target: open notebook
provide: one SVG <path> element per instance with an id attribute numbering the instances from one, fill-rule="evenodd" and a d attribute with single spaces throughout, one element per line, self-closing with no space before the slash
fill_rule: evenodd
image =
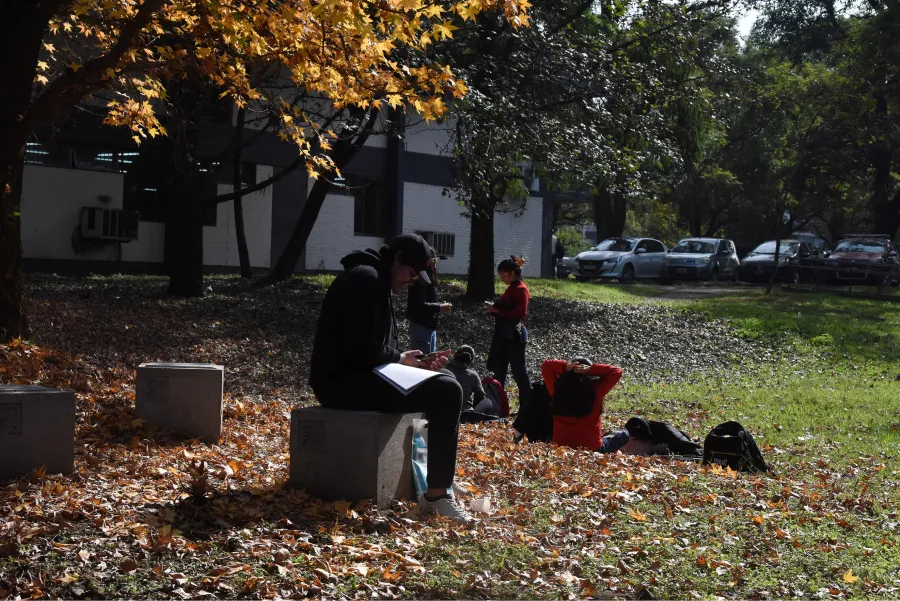
<path id="1" fill-rule="evenodd" d="M 442 373 L 408 366 L 397 363 L 388 363 L 375 368 L 374 372 L 404 395 L 408 394 L 429 379 L 439 376 Z"/>

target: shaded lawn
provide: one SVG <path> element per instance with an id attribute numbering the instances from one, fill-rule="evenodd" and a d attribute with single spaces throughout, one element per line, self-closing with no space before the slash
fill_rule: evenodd
<path id="1" fill-rule="evenodd" d="M 0 347 L 1 381 L 38 381 L 50 386 L 89 380 L 92 389 L 79 392 L 77 474 L 66 478 L 37 476 L 0 488 L 0 595 L 12 597 L 282 597 L 303 596 L 481 598 L 635 597 L 645 586 L 658 598 L 897 597 L 900 590 L 900 467 L 900 383 L 893 379 L 898 371 L 898 307 L 838 297 L 780 294 L 767 299 L 749 291 L 746 295 L 683 303 L 684 310 L 731 320 L 747 337 L 766 340 L 786 350 L 784 362 L 733 367 L 728 377 L 695 377 L 681 383 L 626 381 L 610 395 L 605 426 L 617 426 L 634 414 L 667 419 L 700 440 L 711 427 L 729 418 L 743 422 L 754 433 L 774 471 L 766 476 L 733 473 L 665 459 L 599 456 L 541 444 L 512 446 L 505 426 L 463 427 L 457 478 L 476 496 L 490 496 L 500 511 L 473 531 L 459 531 L 438 520 L 421 521 L 402 503 L 384 513 L 369 506 L 322 502 L 283 488 L 287 467 L 287 402 L 237 396 L 226 401 L 226 437 L 216 446 L 172 439 L 133 420 L 133 372 L 27 346 Z M 190 470 L 201 459 L 207 463 L 200 476 Z"/>

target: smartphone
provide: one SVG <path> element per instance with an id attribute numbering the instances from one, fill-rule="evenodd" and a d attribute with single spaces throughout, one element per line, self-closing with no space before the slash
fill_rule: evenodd
<path id="1" fill-rule="evenodd" d="M 415 356 L 420 361 L 424 361 L 433 360 L 438 358 L 442 355 L 437 352 L 433 353 L 426 354 Z"/>
<path id="2" fill-rule="evenodd" d="M 484 301 L 484 303 L 490 306 L 492 306 L 494 305 L 494 301 Z"/>

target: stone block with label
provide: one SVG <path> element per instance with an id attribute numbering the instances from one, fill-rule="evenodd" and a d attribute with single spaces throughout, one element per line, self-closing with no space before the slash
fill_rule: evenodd
<path id="1" fill-rule="evenodd" d="M 222 407 L 224 384 L 224 368 L 220 365 L 175 363 L 145 363 L 138 366 L 136 377 L 136 416 L 155 426 L 183 435 L 197 438 L 210 442 L 218 441 L 222 432 Z"/>
<path id="2" fill-rule="evenodd" d="M 387 506 L 395 499 L 415 499 L 411 462 L 413 427 L 413 419 L 421 419 L 422 413 L 405 414 L 325 409 L 321 407 L 293 409 L 291 416 L 290 459 L 290 485 L 325 499 L 354 501 L 371 498 L 381 507 Z"/>
<path id="3" fill-rule="evenodd" d="M 47 474 L 70 474 L 74 469 L 75 419 L 75 401 L 74 392 L 37 386 L 17 385 L 0 385 L 0 481 L 25 476 L 32 471 L 44 467 Z"/>

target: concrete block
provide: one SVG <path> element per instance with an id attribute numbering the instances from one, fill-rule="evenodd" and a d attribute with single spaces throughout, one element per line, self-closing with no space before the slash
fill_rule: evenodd
<path id="1" fill-rule="evenodd" d="M 387 506 L 395 499 L 413 500 L 415 496 L 411 464 L 413 420 L 422 418 L 421 413 L 405 414 L 339 410 L 312 407 L 294 409 L 291 414 L 290 459 L 290 485 L 325 499 L 354 501 L 372 498 L 381 507 Z"/>
<path id="2" fill-rule="evenodd" d="M 224 368 L 218 365 L 173 363 L 145 363 L 138 366 L 136 377 L 136 416 L 150 424 L 184 435 L 215 443 L 220 438 L 222 431 L 222 406 L 224 383 Z"/>
<path id="3" fill-rule="evenodd" d="M 74 469 L 75 413 L 75 392 L 36 386 L 10 385 L 0 385 L 0 480 L 18 478 L 44 466 L 47 474 L 70 474 Z"/>

